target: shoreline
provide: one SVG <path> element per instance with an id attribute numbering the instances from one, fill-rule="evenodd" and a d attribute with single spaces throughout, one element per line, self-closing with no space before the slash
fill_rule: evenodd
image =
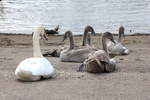
<path id="1" fill-rule="evenodd" d="M 149 36 L 150 34 L 150 33 L 134 33 L 130 34 L 125 34 L 125 36 Z M 33 34 L 21 33 L 0 33 L 0 35 L 16 35 L 29 36 Z M 63 36 L 65 34 L 48 34 L 51 36 Z M 74 36 L 82 36 L 84 34 L 74 34 Z M 115 36 L 117 36 L 119 34 L 117 33 L 111 33 Z M 96 33 L 96 35 L 101 35 L 103 33 Z"/>

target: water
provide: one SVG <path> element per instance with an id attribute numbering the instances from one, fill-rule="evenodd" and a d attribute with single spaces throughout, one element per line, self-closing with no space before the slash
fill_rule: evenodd
<path id="1" fill-rule="evenodd" d="M 76 34 L 83 33 L 83 30 L 86 25 L 90 25 L 93 26 L 96 32 L 103 32 L 108 31 L 113 32 L 117 32 L 119 26 L 122 25 L 126 27 L 126 32 L 127 34 L 136 33 L 150 33 L 150 0 L 3 0 L 0 4 L 0 32 L 11 33 L 25 33 L 30 34 L 35 26 L 42 24 L 48 28 L 52 28 L 59 24 L 61 29 L 59 34 L 63 34 L 66 30 L 71 30 Z M 132 32 L 129 31 L 132 30 Z"/>

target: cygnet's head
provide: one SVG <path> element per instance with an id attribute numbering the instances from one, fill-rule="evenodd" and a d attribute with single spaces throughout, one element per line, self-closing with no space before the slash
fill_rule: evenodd
<path id="1" fill-rule="evenodd" d="M 103 33 L 102 39 L 103 38 L 105 38 L 109 39 L 114 43 L 116 43 L 113 37 L 112 33 L 108 32 L 107 32 Z"/>
<path id="2" fill-rule="evenodd" d="M 68 38 L 71 38 L 72 36 L 72 32 L 70 31 L 66 31 L 65 33 L 62 41 L 63 41 Z"/>
<path id="3" fill-rule="evenodd" d="M 96 34 L 93 27 L 89 25 L 87 27 L 86 25 L 84 32 L 86 33 L 90 33 L 95 35 Z"/>

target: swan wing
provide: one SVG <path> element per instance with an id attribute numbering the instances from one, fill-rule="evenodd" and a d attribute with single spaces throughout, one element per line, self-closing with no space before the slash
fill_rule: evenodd
<path id="1" fill-rule="evenodd" d="M 65 61 L 76 62 L 82 62 L 88 57 L 89 53 L 91 53 L 95 51 L 94 49 L 90 48 L 83 47 L 83 48 L 76 49 L 70 50 L 65 50 L 61 52 L 60 57 L 61 61 Z"/>
<path id="2" fill-rule="evenodd" d="M 94 51 L 94 56 L 100 61 L 107 63 L 109 63 L 109 57 L 104 50 L 99 50 L 95 52 Z"/>

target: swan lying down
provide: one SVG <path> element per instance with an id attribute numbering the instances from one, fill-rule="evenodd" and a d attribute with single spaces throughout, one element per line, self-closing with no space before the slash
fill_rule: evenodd
<path id="1" fill-rule="evenodd" d="M 78 62 L 79 63 L 84 61 L 87 57 L 89 53 L 96 51 L 97 50 L 93 48 L 87 45 L 88 46 L 83 46 L 79 47 L 81 46 L 77 47 L 79 46 L 74 46 L 74 42 L 72 32 L 71 31 L 67 31 L 66 33 L 65 31 L 64 40 L 68 37 L 69 37 L 70 42 L 70 46 L 67 48 L 63 49 L 60 53 L 60 60 L 63 62 Z"/>
<path id="2" fill-rule="evenodd" d="M 83 62 L 84 63 L 80 65 L 82 66 L 80 66 L 78 71 L 82 71 L 80 72 L 84 71 L 92 73 L 98 73 L 111 72 L 115 71 L 116 67 L 116 61 L 113 59 L 109 59 L 109 58 L 103 50 L 99 50 L 93 53 L 89 54 L 88 58 Z"/>
<path id="3" fill-rule="evenodd" d="M 118 37 L 119 35 L 118 40 L 118 42 L 116 39 L 114 44 L 112 41 L 107 41 L 106 46 L 107 44 L 108 50 L 110 55 L 115 56 L 121 55 L 125 55 L 129 54 L 129 52 L 128 48 L 123 45 L 122 42 L 122 36 L 124 36 L 124 30 L 125 30 L 123 26 L 122 25 L 119 29 L 119 33 Z"/>
<path id="4" fill-rule="evenodd" d="M 88 25 L 88 26 L 85 27 L 83 37 L 82 45 L 81 46 L 75 46 L 74 44 L 75 49 L 77 47 L 77 48 L 81 48 L 86 47 L 86 46 L 91 44 L 91 38 L 89 34 L 95 34 L 94 28 L 93 27 Z M 62 52 L 63 50 L 69 48 L 67 47 L 62 47 L 60 48 L 49 51 L 46 52 L 42 55 L 47 57 L 48 56 L 56 57 L 60 57 L 61 50 Z"/>
<path id="5" fill-rule="evenodd" d="M 47 59 L 43 57 L 40 49 L 40 45 L 39 42 L 40 38 L 42 38 L 47 39 L 44 29 L 45 28 L 41 26 L 37 28 L 33 34 L 33 57 L 29 58 L 26 59 L 21 62 L 18 66 L 15 71 L 15 76 L 16 74 L 17 79 L 25 81 L 33 81 L 40 80 L 42 78 L 49 78 L 53 76 L 51 75 L 53 75 L 55 71 L 53 66 L 52 65 Z"/>
<path id="6" fill-rule="evenodd" d="M 17 79 L 27 81 L 33 81 L 40 80 L 42 78 L 48 78 L 52 76 L 54 72 L 54 69 L 50 62 L 45 58 L 28 58 L 21 62 L 16 70 L 15 74 L 17 77 Z"/>
<path id="7" fill-rule="evenodd" d="M 103 34 L 102 38 L 103 50 L 98 50 L 93 53 L 91 53 L 89 54 L 87 59 L 83 62 L 79 68 L 78 72 L 79 71 L 84 71 L 92 73 L 100 73 L 107 72 L 111 72 L 115 71 L 116 67 L 116 61 L 114 59 L 110 59 L 108 52 L 108 49 L 106 45 L 106 39 L 109 39 L 113 42 L 115 42 L 111 33 L 107 32 Z"/>

